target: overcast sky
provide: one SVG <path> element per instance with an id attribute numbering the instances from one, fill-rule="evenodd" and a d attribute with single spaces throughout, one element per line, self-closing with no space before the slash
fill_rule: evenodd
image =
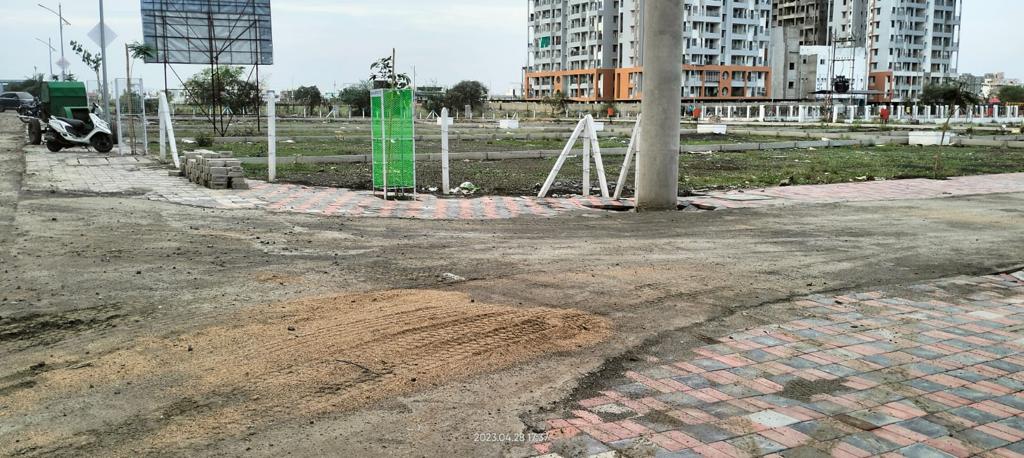
<path id="1" fill-rule="evenodd" d="M 415 65 L 418 83 L 452 84 L 464 79 L 479 79 L 495 93 L 503 93 L 519 85 L 520 71 L 526 60 L 526 0 L 272 0 L 275 64 L 261 71 L 270 88 L 281 90 L 301 85 L 317 84 L 324 92 L 367 78 L 369 63 L 397 48 L 399 69 L 411 74 Z M 1024 0 L 965 0 L 960 72 L 980 73 L 1004 71 L 1011 77 L 1024 77 L 1021 24 L 1024 19 Z M 48 71 L 46 46 L 34 40 L 51 38 L 58 48 L 57 18 L 36 5 L 41 3 L 56 9 L 56 0 L 4 0 L 3 26 L 0 31 L 0 79 L 16 79 L 31 74 L 33 70 Z M 119 35 L 110 48 L 109 77 L 124 77 L 124 43 L 142 40 L 139 0 L 105 0 L 107 23 Z M 98 0 L 65 0 L 64 13 L 73 26 L 65 27 L 65 40 L 86 42 L 90 48 L 98 48 L 86 35 L 98 22 Z M 162 66 L 138 64 L 134 73 L 142 75 L 148 88 L 162 88 Z M 71 72 L 83 79 L 94 79 L 89 69 L 66 47 Z M 180 65 L 175 67 L 183 79 L 201 67 Z M 171 87 L 179 86 L 172 74 Z"/>

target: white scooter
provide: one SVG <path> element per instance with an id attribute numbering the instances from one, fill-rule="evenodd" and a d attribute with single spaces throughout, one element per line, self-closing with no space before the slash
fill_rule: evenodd
<path id="1" fill-rule="evenodd" d="M 58 152 L 62 149 L 82 146 L 94 148 L 97 152 L 108 153 L 113 149 L 114 143 L 109 125 L 100 117 L 96 113 L 98 107 L 94 104 L 89 116 L 90 121 L 86 122 L 78 119 L 50 116 L 44 138 L 47 149 L 52 152 Z"/>

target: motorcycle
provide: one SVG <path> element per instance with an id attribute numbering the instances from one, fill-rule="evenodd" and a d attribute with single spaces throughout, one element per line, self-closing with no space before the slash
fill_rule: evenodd
<path id="1" fill-rule="evenodd" d="M 101 153 L 108 153 L 113 149 L 114 143 L 109 125 L 100 117 L 96 113 L 98 106 L 94 104 L 89 116 L 88 122 L 77 119 L 50 116 L 44 138 L 47 149 L 52 152 L 58 152 L 65 148 L 85 146 L 90 147 Z"/>
<path id="2" fill-rule="evenodd" d="M 37 99 L 23 105 L 18 108 L 18 118 L 27 125 L 27 140 L 30 145 L 38 145 L 42 144 L 43 121 L 40 119 L 43 117 L 42 110 L 42 106 Z"/>

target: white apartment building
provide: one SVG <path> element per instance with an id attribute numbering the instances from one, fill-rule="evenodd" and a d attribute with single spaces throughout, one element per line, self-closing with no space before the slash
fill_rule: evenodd
<path id="1" fill-rule="evenodd" d="M 875 101 L 911 102 L 917 99 L 925 86 L 956 79 L 960 36 L 960 13 L 963 0 L 835 0 L 839 1 L 862 2 L 866 16 L 865 46 L 868 52 L 869 88 L 881 94 Z M 840 28 L 848 24 L 835 23 L 834 27 Z"/>
<path id="2" fill-rule="evenodd" d="M 642 43 L 644 2 L 665 0 L 529 0 L 529 44 L 525 86 L 527 98 L 538 99 L 561 92 L 572 99 L 586 101 L 636 100 L 640 98 L 643 58 Z M 772 0 L 679 0 L 684 2 L 684 55 L 679 58 L 685 72 L 681 96 L 696 100 L 768 98 L 770 73 L 767 63 Z"/>

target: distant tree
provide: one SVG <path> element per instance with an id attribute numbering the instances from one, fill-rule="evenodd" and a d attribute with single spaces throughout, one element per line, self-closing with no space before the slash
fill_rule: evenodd
<path id="1" fill-rule="evenodd" d="M 316 107 L 323 105 L 324 101 L 322 94 L 318 87 L 314 85 L 315 86 L 301 86 L 294 91 L 293 97 L 295 100 L 311 110 Z"/>
<path id="2" fill-rule="evenodd" d="M 942 128 L 942 134 L 939 145 L 944 144 L 947 133 L 950 129 L 950 120 L 961 110 L 968 112 L 970 108 L 981 103 L 980 97 L 969 90 L 964 82 L 955 82 L 951 83 L 925 86 L 920 101 L 926 104 L 944 105 L 949 107 L 949 114 Z M 939 177 L 942 166 L 940 153 L 936 150 L 935 157 L 935 179 Z"/>
<path id="3" fill-rule="evenodd" d="M 211 107 L 217 104 L 229 108 L 236 114 L 248 109 L 254 111 L 260 107 L 262 91 L 255 83 L 242 78 L 244 71 L 243 67 L 224 66 L 215 71 L 207 68 L 189 78 L 185 83 L 187 102 L 206 107 Z"/>
<path id="4" fill-rule="evenodd" d="M 364 81 L 357 84 L 351 85 L 343 89 L 338 95 L 337 99 L 341 104 L 348 105 L 355 113 L 370 112 L 370 93 L 373 83 L 370 81 Z"/>
<path id="5" fill-rule="evenodd" d="M 23 81 L 9 84 L 5 87 L 8 91 L 17 92 L 27 92 L 36 97 L 41 97 L 41 89 L 44 79 L 44 75 L 40 73 L 32 76 L 26 77 Z"/>
<path id="6" fill-rule="evenodd" d="M 445 101 L 451 108 L 461 110 L 467 105 L 471 106 L 474 111 L 478 111 L 482 109 L 488 98 L 488 88 L 478 81 L 462 81 L 457 84 L 448 90 L 445 96 Z"/>
<path id="7" fill-rule="evenodd" d="M 544 97 L 543 103 L 548 104 L 552 109 L 552 114 L 556 116 L 566 110 L 570 101 L 561 91 L 555 91 L 554 95 Z"/>
<path id="8" fill-rule="evenodd" d="M 189 78 L 184 84 L 186 103 L 201 106 L 210 111 L 207 116 L 215 122 L 219 115 L 213 107 L 226 108 L 235 114 L 240 114 L 246 111 L 257 112 L 261 106 L 263 89 L 254 82 L 243 79 L 244 69 L 240 67 L 230 66 L 222 66 L 216 70 L 207 68 Z M 225 135 L 230 123 L 230 119 L 228 123 L 214 124 L 218 135 Z"/>
<path id="9" fill-rule="evenodd" d="M 100 81 L 100 68 L 103 61 L 103 54 L 101 53 L 94 54 L 86 49 L 85 49 L 84 45 L 76 41 L 71 41 L 70 45 L 73 51 L 79 56 L 83 63 L 87 65 L 96 75 L 96 81 Z M 71 80 L 66 78 L 66 80 Z"/>
<path id="10" fill-rule="evenodd" d="M 1001 102 L 1006 103 L 1019 103 L 1024 102 L 1024 86 L 1005 86 L 1000 89 L 997 95 Z"/>
<path id="11" fill-rule="evenodd" d="M 423 103 L 423 108 L 428 112 L 433 112 L 440 115 L 442 109 L 447 107 L 446 96 L 440 93 L 431 93 L 426 96 Z"/>

